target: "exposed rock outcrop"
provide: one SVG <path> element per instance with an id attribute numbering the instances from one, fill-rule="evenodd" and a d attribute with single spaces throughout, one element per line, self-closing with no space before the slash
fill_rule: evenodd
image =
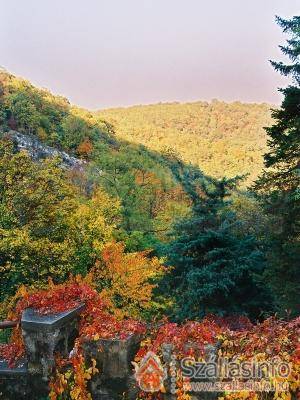
<path id="1" fill-rule="evenodd" d="M 25 134 L 12 130 L 2 135 L 9 138 L 14 142 L 14 143 L 18 151 L 26 150 L 33 160 L 38 160 L 42 160 L 41 159 L 58 157 L 62 160 L 61 165 L 66 168 L 70 168 L 83 169 L 86 161 L 74 157 L 63 151 L 61 151 L 50 146 L 46 145 L 34 136 Z"/>

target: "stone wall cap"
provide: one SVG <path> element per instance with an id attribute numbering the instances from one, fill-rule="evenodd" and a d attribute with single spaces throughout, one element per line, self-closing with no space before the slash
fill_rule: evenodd
<path id="1" fill-rule="evenodd" d="M 117 337 L 119 336 L 108 338 L 102 338 L 96 339 L 96 340 L 87 336 L 82 337 L 83 343 L 92 343 L 97 345 L 102 343 L 106 344 L 123 343 L 127 343 L 131 341 L 140 340 L 143 336 L 142 334 L 138 333 L 130 333 L 129 335 L 123 338 Z"/>
<path id="2" fill-rule="evenodd" d="M 21 326 L 23 329 L 37 331 L 50 331 L 61 327 L 75 318 L 81 312 L 85 305 L 81 303 L 80 305 L 72 309 L 62 312 L 54 314 L 43 315 L 38 313 L 38 311 L 32 308 L 24 309 L 21 320 Z"/>
<path id="3" fill-rule="evenodd" d="M 0 376 L 1 378 L 6 377 L 11 377 L 11 378 L 22 375 L 27 375 L 28 373 L 28 369 L 25 360 L 20 360 L 17 365 L 13 368 L 8 367 L 8 362 L 2 359 L 0 359 Z"/>

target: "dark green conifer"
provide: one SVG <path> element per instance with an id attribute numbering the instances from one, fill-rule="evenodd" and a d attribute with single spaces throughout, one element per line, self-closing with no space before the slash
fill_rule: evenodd
<path id="1" fill-rule="evenodd" d="M 264 285 L 260 283 L 265 264 L 263 255 L 254 237 L 249 235 L 241 234 L 240 223 L 229 207 L 228 197 L 231 189 L 235 186 L 235 180 L 226 180 L 216 181 L 208 180 L 193 168 L 189 168 L 176 175 L 183 180 L 183 184 L 193 203 L 193 212 L 190 218 L 179 223 L 174 229 L 174 239 L 168 248 L 169 262 L 174 267 L 168 278 L 168 288 L 171 292 L 175 300 L 175 310 L 176 318 L 180 320 L 200 318 L 209 313 L 226 314 L 243 313 L 253 317 L 258 317 L 261 311 L 267 308 L 266 302 L 268 298 Z"/>
<path id="2" fill-rule="evenodd" d="M 272 235 L 270 239 L 269 266 L 266 278 L 272 283 L 274 294 L 281 311 L 290 310 L 294 313 L 299 313 L 300 309 L 299 295 L 300 291 L 300 17 L 297 16 L 288 21 L 277 17 L 277 21 L 284 31 L 292 36 L 287 42 L 287 46 L 280 46 L 281 50 L 290 60 L 289 65 L 282 62 L 272 62 L 273 67 L 282 74 L 292 78 L 293 84 L 281 90 L 284 96 L 281 108 L 273 111 L 274 124 L 266 130 L 269 137 L 269 151 L 265 156 L 265 170 L 256 183 L 255 188 L 263 200 L 265 207 L 272 219 L 273 227 Z"/>

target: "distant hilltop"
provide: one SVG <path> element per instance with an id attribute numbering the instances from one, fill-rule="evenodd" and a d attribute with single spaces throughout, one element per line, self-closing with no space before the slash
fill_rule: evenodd
<path id="1" fill-rule="evenodd" d="M 272 120 L 270 111 L 273 106 L 266 103 L 242 103 L 238 101 L 228 103 L 215 99 L 210 102 L 202 101 L 183 103 L 178 102 L 131 106 L 132 107 L 100 110 L 96 114 L 114 126 L 116 133 L 120 138 L 144 145 L 153 150 L 162 151 L 171 150 L 177 154 L 186 162 L 198 165 L 205 173 L 217 177 L 249 174 L 247 182 L 254 181 L 263 167 L 263 155 L 267 149 L 265 127 L 271 125 Z"/>
<path id="2" fill-rule="evenodd" d="M 228 103 L 214 99 L 210 102 L 204 101 L 185 103 L 163 103 L 102 110 L 97 112 L 92 112 L 71 105 L 65 97 L 52 95 L 50 91 L 34 87 L 30 82 L 14 76 L 6 71 L 0 70 L 0 87 L 4 89 L 0 95 L 0 113 L 4 118 L 0 126 L 1 131 L 15 130 L 21 133 L 34 134 L 47 145 L 67 152 L 72 156 L 88 159 L 93 153 L 94 146 L 98 143 L 107 144 L 112 151 L 125 141 L 134 145 L 142 145 L 161 154 L 172 152 L 185 162 L 198 166 L 206 174 L 216 178 L 248 175 L 246 184 L 253 182 L 257 178 L 263 167 L 263 155 L 267 149 L 267 140 L 264 128 L 272 123 L 270 104 L 242 103 L 238 101 Z"/>

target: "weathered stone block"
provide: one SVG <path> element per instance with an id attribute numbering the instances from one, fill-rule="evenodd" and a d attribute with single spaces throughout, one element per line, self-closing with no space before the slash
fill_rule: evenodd
<path id="1" fill-rule="evenodd" d="M 33 376 L 29 374 L 27 366 L 26 360 L 20 360 L 14 368 L 9 367 L 6 361 L 0 360 L 0 398 L 4 400 L 10 400 L 14 399 L 23 400 L 39 400 L 47 395 L 48 391 L 48 384 L 41 382 L 41 376 Z"/>
<path id="2" fill-rule="evenodd" d="M 95 376 L 90 383 L 90 388 L 93 398 L 97 400 L 111 400 L 118 399 L 122 393 L 127 392 L 127 399 L 135 399 L 138 391 L 133 375 L 133 367 L 131 363 L 139 347 L 141 339 L 141 335 L 132 335 L 125 340 L 115 339 L 100 339 L 96 341 L 92 341 L 86 340 L 83 344 L 84 353 L 87 360 L 95 359 L 97 363 L 97 367 L 100 372 Z"/>
<path id="3" fill-rule="evenodd" d="M 28 372 L 31 374 L 41 374 L 44 380 L 47 380 L 55 364 L 54 356 L 55 352 L 59 352 L 63 356 L 67 357 L 74 344 L 74 340 L 78 335 L 78 316 L 84 305 L 81 305 L 71 310 L 57 314 L 47 315 L 41 315 L 33 309 L 26 309 L 23 313 L 21 321 L 22 332 L 28 364 Z"/>
<path id="4" fill-rule="evenodd" d="M 171 394 L 171 378 L 172 368 L 176 371 L 181 370 L 180 361 L 176 357 L 172 357 L 175 355 L 173 344 L 165 343 L 161 345 L 163 361 L 168 369 L 168 376 L 164 384 L 166 392 L 162 397 L 166 400 L 176 400 L 176 394 Z M 211 362 L 217 359 L 218 344 L 214 345 L 205 345 L 201 348 L 195 343 L 190 342 L 185 344 L 184 347 L 185 352 L 189 352 L 187 351 L 192 348 L 196 357 L 203 356 L 206 362 Z M 191 392 L 190 395 L 191 400 L 217 400 L 221 393 L 213 392 L 201 392 L 197 393 Z M 193 379 L 194 382 L 200 380 Z M 208 379 L 201 381 L 210 381 Z"/>
<path id="5" fill-rule="evenodd" d="M 132 335 L 125 340 L 115 339 L 100 339 L 96 341 L 85 341 L 83 346 L 86 358 L 94 358 L 97 362 L 97 367 L 101 369 L 103 375 L 108 378 L 117 379 L 121 379 L 125 378 L 132 373 L 132 364 L 131 364 L 138 349 L 141 339 L 140 335 Z"/>

